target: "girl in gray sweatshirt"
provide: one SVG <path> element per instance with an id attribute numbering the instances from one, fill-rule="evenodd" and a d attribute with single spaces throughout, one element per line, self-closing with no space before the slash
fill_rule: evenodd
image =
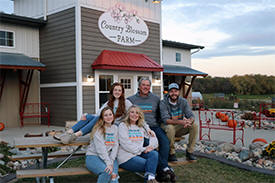
<path id="1" fill-rule="evenodd" d="M 150 182 L 156 182 L 155 177 L 157 167 L 158 163 L 158 152 L 154 150 L 158 147 L 158 141 L 155 135 L 151 137 L 144 128 L 144 115 L 140 108 L 134 105 L 129 108 L 129 109 L 126 115 L 125 122 L 120 123 L 118 132 L 119 140 L 118 160 L 118 164 L 124 169 L 135 172 L 145 172 L 145 181 Z M 143 148 L 144 141 L 144 137 L 149 138 L 149 145 Z"/>
<path id="2" fill-rule="evenodd" d="M 98 121 L 94 127 L 91 134 L 91 140 L 86 153 L 86 165 L 89 170 L 94 173 L 98 175 L 97 183 L 118 183 L 118 165 L 116 160 L 118 149 L 118 130 L 116 125 L 114 125 L 114 114 L 112 108 L 106 106 L 101 112 L 100 117 Z"/>

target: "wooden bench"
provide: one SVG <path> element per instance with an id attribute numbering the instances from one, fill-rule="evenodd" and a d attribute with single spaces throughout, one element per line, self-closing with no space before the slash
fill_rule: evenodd
<path id="1" fill-rule="evenodd" d="M 50 169 L 37 169 L 17 170 L 16 173 L 16 177 L 19 178 L 25 178 L 44 177 L 54 177 L 61 176 L 78 175 L 82 175 L 93 174 L 85 167 L 80 167 L 76 168 L 68 168 Z M 186 159 L 184 158 L 178 158 L 178 161 L 173 163 L 169 162 L 169 166 L 173 167 L 181 165 L 185 165 L 193 162 L 191 161 L 186 161 Z M 125 171 L 124 169 L 120 168 L 119 167 L 119 172 L 121 172 Z"/>
<path id="2" fill-rule="evenodd" d="M 226 122 L 222 122 L 220 118 L 219 120 L 216 116 L 216 113 L 220 112 L 228 115 L 228 120 L 234 120 L 234 112 L 229 110 L 223 110 L 207 109 L 209 110 L 204 109 L 200 109 L 199 112 L 199 139 L 202 140 L 204 136 L 208 137 L 208 140 L 211 140 L 211 130 L 217 130 L 230 131 L 232 132 L 233 140 L 232 144 L 236 144 L 237 140 L 239 140 L 243 143 L 241 144 L 244 145 L 244 122 L 242 121 L 237 121 L 237 126 L 232 127 L 234 128 L 228 126 L 227 121 Z M 239 137 L 237 137 L 237 133 L 238 131 L 241 132 L 241 136 Z M 203 129 L 207 129 L 208 131 L 207 133 L 203 133 Z"/>
<path id="3" fill-rule="evenodd" d="M 24 119 L 27 118 L 47 118 L 47 123 L 49 127 L 50 123 L 50 111 L 49 104 L 47 103 L 26 103 L 23 112 L 20 112 L 20 118 L 21 126 L 24 126 Z"/>

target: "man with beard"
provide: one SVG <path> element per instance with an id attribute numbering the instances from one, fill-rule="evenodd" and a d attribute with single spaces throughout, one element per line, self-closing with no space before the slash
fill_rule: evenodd
<path id="1" fill-rule="evenodd" d="M 178 83 L 171 83 L 168 88 L 169 92 L 160 103 L 160 107 L 161 117 L 164 124 L 162 127 L 165 131 L 170 142 L 170 151 L 168 161 L 177 161 L 175 153 L 175 146 L 174 148 L 175 137 L 180 137 L 189 133 L 189 140 L 186 152 L 186 156 L 187 160 L 196 160 L 196 158 L 193 154 L 197 136 L 198 132 L 198 127 L 194 121 L 194 115 L 191 110 L 187 101 L 187 100 L 179 96 L 180 90 Z"/>

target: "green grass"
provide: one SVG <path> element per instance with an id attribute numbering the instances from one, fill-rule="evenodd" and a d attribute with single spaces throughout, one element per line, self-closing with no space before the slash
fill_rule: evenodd
<path id="1" fill-rule="evenodd" d="M 275 179 L 275 176 L 271 176 L 253 172 L 243 170 L 233 167 L 226 165 L 216 161 L 203 158 L 199 158 L 197 162 L 190 164 L 182 166 L 175 167 L 175 172 L 178 178 L 179 183 L 185 182 L 192 183 L 214 183 L 212 182 L 219 183 L 243 183 L 264 183 L 262 182 L 269 183 L 274 183 Z M 96 183 L 96 175 L 84 175 L 82 176 L 77 176 L 55 177 L 55 183 L 59 183 L 63 182 L 70 183 L 76 183 L 74 182 L 81 183 Z M 129 172 L 120 172 L 120 183 L 128 183 L 143 182 L 143 178 L 140 177 L 133 173 Z M 69 162 L 63 167 L 71 167 L 84 166 L 84 158 L 82 158 L 77 160 L 73 160 Z M 35 179 L 24 179 L 17 181 L 17 183 L 26 182 L 26 183 L 31 182 L 35 182 Z"/>

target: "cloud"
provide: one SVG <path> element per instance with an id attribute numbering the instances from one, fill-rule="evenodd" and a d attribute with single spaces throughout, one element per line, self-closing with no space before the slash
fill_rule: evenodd
<path id="1" fill-rule="evenodd" d="M 207 2 L 204 0 L 189 1 L 185 0 L 177 0 L 175 1 L 164 1 L 163 6 L 163 38 L 188 43 L 202 45 L 206 47 L 205 49 L 198 54 L 193 55 L 196 57 L 203 58 L 227 56 L 242 55 L 267 55 L 275 53 L 275 23 L 273 23 L 275 19 L 275 1 L 269 0 L 245 0 L 241 1 L 223 0 L 208 0 Z"/>

